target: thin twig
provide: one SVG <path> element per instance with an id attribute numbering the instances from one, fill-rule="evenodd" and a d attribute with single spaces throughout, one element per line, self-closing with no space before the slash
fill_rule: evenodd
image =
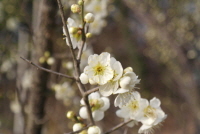
<path id="1" fill-rule="evenodd" d="M 103 134 L 107 134 L 111 133 L 116 130 L 124 126 L 134 120 L 131 119 L 127 121 L 119 124 L 116 126 L 112 128 Z"/>
<path id="2" fill-rule="evenodd" d="M 77 60 L 79 61 L 78 63 L 80 64 L 80 61 L 82 55 L 83 49 L 85 45 L 86 39 L 85 30 L 85 26 L 86 22 L 84 20 L 84 0 L 81 8 L 81 12 L 82 26 L 82 41 L 81 48 L 80 48 L 77 56 Z"/>
<path id="3" fill-rule="evenodd" d="M 70 132 L 68 133 L 63 133 L 66 134 L 75 134 L 80 132 L 90 127 L 91 126 L 93 125 L 89 125 L 77 131 Z"/>
<path id="4" fill-rule="evenodd" d="M 61 76 L 69 79 L 76 80 L 74 77 L 60 73 L 47 69 L 35 64 L 29 60 L 26 59 L 22 57 L 20 57 L 20 58 L 34 66 L 41 70 L 54 74 L 59 75 L 57 76 Z"/>
<path id="5" fill-rule="evenodd" d="M 70 36 L 69 31 L 67 25 L 65 21 L 66 20 L 64 14 L 63 6 L 61 2 L 61 0 L 57 0 L 57 1 L 60 11 L 62 21 L 64 30 L 66 34 L 69 44 L 70 48 L 70 51 L 72 55 L 74 65 L 75 69 L 76 72 L 79 77 L 80 73 L 80 69 L 78 69 L 78 61 L 77 61 L 73 47 L 73 46 Z"/>
<path id="6" fill-rule="evenodd" d="M 67 34 L 67 38 L 69 42 L 70 49 L 72 56 L 75 69 L 76 75 L 76 82 L 81 93 L 85 102 L 88 114 L 89 119 L 92 125 L 95 125 L 94 118 L 93 120 L 91 108 L 88 100 L 88 96 L 86 95 L 84 95 L 86 90 L 84 86 L 80 81 L 79 77 L 81 73 L 80 70 L 80 60 L 77 60 L 75 54 L 71 40 L 68 28 L 65 21 L 63 6 L 61 2 L 61 0 L 57 0 L 58 5 L 60 10 L 61 16 L 62 21 L 65 32 Z M 83 41 L 83 47 L 85 43 Z M 85 37 L 85 35 L 82 36 Z M 82 20 L 83 22 L 83 17 Z M 84 23 L 83 26 L 85 25 Z"/>
<path id="7" fill-rule="evenodd" d="M 89 90 L 85 92 L 85 95 L 88 95 L 94 92 L 99 90 L 99 87 L 95 87 L 95 88 Z"/>

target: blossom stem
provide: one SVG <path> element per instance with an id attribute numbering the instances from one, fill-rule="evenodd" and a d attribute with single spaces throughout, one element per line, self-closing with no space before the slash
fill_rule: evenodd
<path id="1" fill-rule="evenodd" d="M 75 53 L 73 49 L 73 45 L 71 40 L 68 28 L 65 21 L 66 20 L 64 14 L 63 6 L 61 2 L 61 0 L 57 0 L 58 5 L 60 10 L 61 17 L 64 29 L 65 32 L 69 43 L 70 48 L 70 52 L 71 52 L 75 69 L 78 76 L 80 75 L 80 69 L 78 69 L 78 62 L 76 58 Z"/>
<path id="2" fill-rule="evenodd" d="M 79 89 L 82 95 L 85 102 L 88 114 L 89 119 L 92 124 L 92 125 L 96 125 L 95 124 L 94 120 L 92 116 L 92 112 L 90 107 L 88 99 L 88 95 L 85 95 L 85 91 L 86 91 L 84 86 L 80 81 L 79 77 L 81 73 L 80 68 L 80 62 L 83 49 L 86 39 L 85 36 L 85 31 L 84 26 L 85 28 L 85 21 L 82 25 L 82 42 L 83 42 L 80 51 L 79 49 L 78 59 L 76 59 L 75 53 L 73 48 L 73 44 L 72 44 L 68 28 L 65 22 L 64 12 L 62 2 L 61 4 L 61 0 L 57 0 L 58 5 L 60 10 L 61 16 L 62 21 L 65 32 L 67 34 L 67 38 L 69 42 L 70 49 L 72 56 L 75 69 L 76 75 L 75 73 L 76 77 L 76 82 Z M 84 7 L 83 5 L 82 12 L 82 16 L 84 16 L 84 11 L 83 13 Z M 84 18 L 82 18 L 82 21 L 84 21 Z"/>
<path id="3" fill-rule="evenodd" d="M 89 90 L 85 92 L 85 95 L 88 95 L 99 90 L 99 87 L 95 87 L 95 88 Z"/>
<path id="4" fill-rule="evenodd" d="M 59 76 L 60 76 L 74 80 L 77 80 L 72 76 L 71 76 L 60 73 L 47 69 L 35 64 L 31 61 L 22 57 L 20 57 L 20 58 L 34 66 L 39 69 L 50 73 L 55 74 Z"/>
<path id="5" fill-rule="evenodd" d="M 82 41 L 81 48 L 80 48 L 77 56 L 78 64 L 80 65 L 81 56 L 82 56 L 83 49 L 85 45 L 86 40 L 85 29 L 86 22 L 84 20 L 84 0 L 82 6 L 81 11 L 82 9 L 81 13 L 82 27 Z"/>
<path id="6" fill-rule="evenodd" d="M 116 126 L 112 128 L 103 134 L 109 134 L 118 129 L 124 126 L 134 120 L 131 119 L 127 121 L 119 124 Z"/>

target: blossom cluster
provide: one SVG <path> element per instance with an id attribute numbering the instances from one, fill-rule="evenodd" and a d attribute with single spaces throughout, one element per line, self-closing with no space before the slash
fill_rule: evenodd
<path id="1" fill-rule="evenodd" d="M 73 4 L 71 7 L 71 11 L 74 13 L 71 18 L 70 16 L 67 20 L 67 26 L 69 30 L 70 38 L 73 45 L 73 49 L 77 48 L 80 49 L 81 45 L 82 38 L 83 34 L 83 29 L 85 33 L 86 32 L 89 32 L 87 33 L 86 33 L 86 37 L 89 38 L 94 34 L 96 35 L 100 33 L 102 29 L 106 24 L 105 18 L 107 15 L 107 11 L 108 1 L 106 0 L 86 0 L 84 3 L 84 7 L 85 11 L 83 11 L 81 10 L 81 6 L 83 3 L 83 1 L 78 2 L 78 4 Z M 84 15 L 84 21 L 88 27 L 89 26 L 90 26 L 89 31 L 85 29 L 85 31 L 83 28 L 83 23 L 76 17 L 76 13 L 80 14 L 80 13 L 84 12 L 83 15 Z M 63 33 L 66 37 L 67 36 L 67 34 L 63 27 Z M 66 42 L 69 46 L 70 43 L 68 39 L 66 38 Z M 87 45 L 85 45 L 84 50 L 85 50 Z M 85 13 L 86 11 L 86 14 L 84 14 Z M 95 13 L 95 18 L 94 16 Z"/>
<path id="2" fill-rule="evenodd" d="M 139 92 L 135 91 L 137 85 L 140 81 L 137 76 L 133 71 L 132 67 L 123 68 L 120 62 L 113 57 L 111 57 L 109 53 L 104 52 L 99 55 L 95 54 L 88 57 L 88 65 L 84 69 L 83 73 L 80 75 L 80 79 L 83 84 L 99 85 L 99 91 L 102 96 L 106 96 L 104 98 L 113 94 L 117 94 L 114 104 L 115 106 L 121 108 L 115 113 L 120 117 L 125 119 L 123 120 L 127 120 L 131 119 L 135 121 L 130 123 L 129 122 L 129 126 L 134 126 L 137 122 L 141 122 L 143 124 L 139 130 L 139 133 L 147 133 L 153 130 L 154 127 L 158 126 L 166 117 L 166 115 L 160 107 L 161 103 L 159 99 L 155 98 L 149 101 L 145 99 L 141 98 Z M 105 101 L 101 100 L 97 92 L 89 95 L 89 101 L 93 102 L 90 106 L 95 109 L 102 110 L 100 109 L 106 105 Z M 93 110 L 93 116 L 96 121 L 98 121 L 102 119 L 104 115 L 102 114 L 108 107 L 99 114 Z M 86 118 L 83 114 L 83 108 L 86 112 L 86 108 L 82 107 L 79 113 L 81 117 Z M 95 112 L 100 118 L 96 119 Z M 93 107 L 94 102 L 97 102 L 95 107 Z"/>
<path id="3" fill-rule="evenodd" d="M 90 24 L 90 32 L 95 35 L 100 34 L 100 33 L 102 29 L 106 24 L 106 22 L 105 18 L 108 14 L 107 8 L 109 1 L 107 0 L 86 0 L 85 8 L 86 12 L 89 12 L 95 14 L 95 18 L 93 23 Z"/>
<path id="4" fill-rule="evenodd" d="M 91 93 L 87 96 L 85 96 L 86 91 L 82 94 L 83 100 L 82 98 L 80 102 L 81 106 L 79 113 L 80 117 L 73 114 L 69 114 L 68 118 L 77 120 L 73 127 L 73 131 L 78 131 L 82 129 L 84 130 L 79 134 L 83 133 L 94 134 L 99 134 L 102 132 L 98 126 L 92 126 L 86 132 L 86 129 L 83 129 L 86 125 L 81 120 L 90 118 L 91 122 L 96 121 L 101 121 L 104 117 L 104 112 L 109 109 L 110 105 L 110 100 L 107 98 L 112 95 L 116 95 L 114 102 L 115 107 L 119 107 L 119 110 L 116 111 L 117 116 L 122 118 L 126 121 L 132 120 L 127 125 L 130 127 L 132 127 L 140 122 L 142 125 L 139 130 L 139 133 L 147 134 L 153 131 L 155 127 L 159 126 L 167 116 L 160 107 L 161 101 L 155 97 L 149 101 L 141 97 L 140 93 L 136 91 L 137 87 L 136 87 L 140 80 L 131 67 L 123 68 L 121 63 L 118 61 L 107 52 L 104 52 L 100 54 L 94 54 L 89 56 L 85 67 L 79 77 L 81 83 L 83 84 L 98 85 L 98 91 Z M 78 47 L 79 51 L 86 50 L 86 39 L 91 37 L 93 33 L 94 34 L 99 34 L 102 28 L 106 25 L 105 18 L 107 16 L 108 12 L 107 13 L 108 0 L 80 0 L 75 4 L 71 5 L 71 10 L 73 15 L 67 19 L 67 30 L 63 28 L 63 34 L 67 37 L 69 31 L 69 36 L 66 40 L 67 45 L 71 46 L 72 51 Z M 64 98 L 64 90 L 61 90 L 61 88 L 57 88 L 57 98 Z M 77 13 L 81 16 L 81 20 L 77 20 Z"/>
<path id="5" fill-rule="evenodd" d="M 110 102 L 108 98 L 106 97 L 100 97 L 100 94 L 97 92 L 93 92 L 95 93 L 91 93 L 89 96 L 89 103 L 91 107 L 92 113 L 92 115 L 94 119 L 94 121 L 99 121 L 103 119 L 104 115 L 104 111 L 106 111 L 110 106 Z M 81 103 L 81 104 L 83 107 L 82 106 L 79 112 L 79 114 L 83 119 L 87 119 L 88 117 L 88 115 L 87 110 L 85 106 L 85 102 L 83 100 L 82 98 Z"/>

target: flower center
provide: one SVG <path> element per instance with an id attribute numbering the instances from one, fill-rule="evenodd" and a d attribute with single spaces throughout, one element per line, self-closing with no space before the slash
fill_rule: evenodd
<path id="1" fill-rule="evenodd" d="M 98 65 L 94 67 L 94 75 L 103 75 L 104 73 L 105 67 L 99 64 Z"/>
<path id="2" fill-rule="evenodd" d="M 153 108 L 150 106 L 149 106 L 145 108 L 144 111 L 144 116 L 150 118 L 156 118 L 156 115 L 155 108 Z"/>
<path id="3" fill-rule="evenodd" d="M 90 99 L 89 101 L 90 107 L 91 105 L 92 111 L 94 111 L 100 109 L 104 104 L 104 102 L 100 99 Z"/>
<path id="4" fill-rule="evenodd" d="M 138 110 L 139 106 L 138 101 L 134 100 L 135 101 L 131 101 L 129 104 L 129 108 L 133 111 L 134 111 Z"/>

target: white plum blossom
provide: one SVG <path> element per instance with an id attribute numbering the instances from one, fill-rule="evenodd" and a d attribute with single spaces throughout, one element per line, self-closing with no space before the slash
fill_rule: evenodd
<path id="1" fill-rule="evenodd" d="M 73 47 L 73 49 L 78 48 L 76 47 L 80 48 L 81 46 L 81 41 L 82 35 L 81 26 L 75 22 L 75 20 L 71 18 L 68 18 L 67 21 L 67 27 L 68 27 L 71 40 Z M 68 46 L 70 44 L 68 38 L 66 38 L 66 42 Z M 66 37 L 67 35 L 65 31 L 63 27 L 63 33 Z M 85 50 L 86 46 L 86 44 L 84 48 Z"/>
<path id="2" fill-rule="evenodd" d="M 110 65 L 110 54 L 106 52 L 104 52 L 99 55 L 96 54 L 89 56 L 88 61 L 88 67 L 87 65 L 84 69 L 84 73 L 88 76 L 89 80 L 94 81 L 94 83 L 96 83 L 100 85 L 104 85 L 105 84 L 114 77 L 114 72 Z"/>
<path id="3" fill-rule="evenodd" d="M 121 78 L 119 83 L 121 88 L 115 93 L 123 93 L 128 92 L 136 87 L 134 86 L 140 82 L 140 79 L 139 81 L 138 77 L 135 73 L 131 71 L 128 71 L 124 73 L 122 78 Z"/>
<path id="4" fill-rule="evenodd" d="M 52 86 L 54 87 L 52 87 L 55 91 L 55 96 L 57 100 L 62 100 L 65 105 L 71 104 L 69 103 L 69 99 L 73 97 L 75 93 L 75 92 L 72 88 L 70 84 L 67 82 L 62 83 L 64 84 L 56 84 Z"/>
<path id="5" fill-rule="evenodd" d="M 112 79 L 105 84 L 100 86 L 99 89 L 100 93 L 104 96 L 109 96 L 115 92 L 116 92 L 119 87 L 119 83 L 118 81 L 121 77 L 123 73 L 123 69 L 121 64 L 118 60 L 117 62 L 116 59 L 112 57 L 110 60 L 110 65 L 113 71 L 114 71 L 114 75 Z"/>
<path id="6" fill-rule="evenodd" d="M 121 107 L 121 111 L 122 109 L 123 113 L 126 113 L 126 116 L 130 117 L 130 118 L 135 120 L 137 119 L 139 114 L 140 114 L 141 109 L 144 109 L 146 101 L 146 99 L 141 98 L 140 94 L 138 93 L 140 92 L 135 91 L 133 92 L 132 93 L 132 97 L 125 106 Z"/>
<path id="7" fill-rule="evenodd" d="M 91 93 L 88 97 L 90 106 L 91 106 L 92 111 L 92 115 L 95 121 L 99 121 L 103 119 L 104 115 L 104 113 L 110 106 L 110 102 L 108 98 L 104 97 L 100 97 L 100 94 L 97 92 L 93 92 L 95 93 Z M 81 103 L 84 106 L 82 107 L 81 108 L 79 112 L 80 117 L 84 118 L 82 119 L 87 119 L 88 117 L 87 112 L 87 108 L 86 110 L 85 104 L 83 100 L 82 98 Z"/>
<path id="8" fill-rule="evenodd" d="M 107 16 L 108 12 L 107 13 L 108 0 L 91 0 L 91 1 L 86 3 L 85 8 L 86 11 L 88 12 L 92 12 L 92 13 L 96 15 L 94 16 L 101 16 L 101 18 L 103 18 Z"/>
<path id="9" fill-rule="evenodd" d="M 122 77 L 120 78 L 119 83 L 120 88 L 115 92 L 114 93 L 114 94 L 118 94 L 118 95 L 115 100 L 115 106 L 117 106 L 121 107 L 127 103 L 132 97 L 132 96 L 131 92 L 134 91 L 135 85 L 139 83 L 141 81 L 137 78 L 139 77 L 134 73 L 132 68 L 130 67 L 129 67 L 125 69 Z"/>
<path id="10" fill-rule="evenodd" d="M 141 110 L 140 115 L 138 115 L 138 119 L 143 125 L 140 127 L 139 132 L 140 133 L 148 134 L 148 133 L 152 132 L 154 128 L 158 126 L 162 121 L 163 123 L 163 120 L 165 120 L 167 116 L 160 107 L 161 102 L 160 101 L 160 100 L 154 97 L 154 98 L 150 100 L 150 103 L 146 100 L 145 104 L 142 105 L 144 105 L 144 109 Z"/>
<path id="11" fill-rule="evenodd" d="M 98 35 L 98 33 L 99 35 L 102 30 L 104 26 L 105 27 L 107 23 L 105 20 L 98 16 L 95 16 L 95 18 L 94 22 L 90 24 L 90 31 L 89 29 L 90 33 Z"/>
<path id="12" fill-rule="evenodd" d="M 122 109 L 120 109 L 116 111 L 116 115 L 121 118 L 125 118 L 124 119 L 125 122 L 129 120 L 130 120 L 130 118 L 127 114 L 125 110 L 124 112 Z M 138 122 L 134 120 L 127 124 L 128 127 L 132 127 L 139 124 L 138 123 Z"/>
<path id="13" fill-rule="evenodd" d="M 93 34 L 99 34 L 101 32 L 102 28 L 106 26 L 106 23 L 105 18 L 108 14 L 107 8 L 108 6 L 108 2 L 109 4 L 108 0 L 87 0 L 85 7 L 85 10 L 88 12 L 90 12 L 94 14 L 95 15 L 95 19 L 93 23 L 90 24 L 90 32 Z"/>
<path id="14" fill-rule="evenodd" d="M 97 126 L 92 126 L 88 128 L 88 134 L 101 134 L 101 129 Z"/>

